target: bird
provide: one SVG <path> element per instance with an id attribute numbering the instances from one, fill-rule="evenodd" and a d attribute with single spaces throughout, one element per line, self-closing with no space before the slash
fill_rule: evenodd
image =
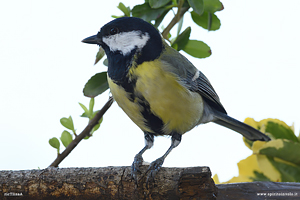
<path id="1" fill-rule="evenodd" d="M 144 133 L 145 146 L 135 155 L 131 168 L 131 175 L 136 181 L 141 172 L 140 168 L 143 163 L 143 153 L 154 145 L 154 136 L 171 136 L 171 144 L 167 151 L 159 158 L 151 162 L 147 171 L 147 181 L 154 178 L 161 168 L 165 159 L 171 151 L 179 145 L 183 135 L 198 125 L 212 122 L 230 129 L 239 133 L 249 140 L 254 141 L 258 140 L 263 141 L 269 141 L 270 138 L 256 129 L 227 115 L 227 113 L 213 87 L 210 82 L 203 73 L 196 68 L 186 57 L 168 45 L 159 32 L 153 25 L 139 18 L 133 17 L 122 17 L 113 20 L 104 25 L 97 34 L 86 38 L 82 40 L 83 43 L 96 44 L 102 47 L 106 54 L 108 61 L 107 79 L 111 94 L 119 106 L 128 116 Z"/>

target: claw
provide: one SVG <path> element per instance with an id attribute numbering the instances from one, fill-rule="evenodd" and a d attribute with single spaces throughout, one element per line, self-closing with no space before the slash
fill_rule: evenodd
<path id="1" fill-rule="evenodd" d="M 142 173 L 141 172 L 140 167 L 141 165 L 142 167 L 143 159 L 142 155 L 138 154 L 134 157 L 134 160 L 131 167 L 132 169 L 131 176 L 133 180 L 137 183 L 138 177 L 137 178 L 138 174 Z"/>
<path id="2" fill-rule="evenodd" d="M 149 167 L 147 171 L 146 170 L 146 174 L 148 172 L 150 173 L 148 174 L 146 183 L 148 186 L 149 181 L 152 182 L 153 182 L 156 175 L 158 173 L 162 166 L 164 161 L 164 158 L 162 157 L 160 158 L 159 158 L 152 162 Z"/>

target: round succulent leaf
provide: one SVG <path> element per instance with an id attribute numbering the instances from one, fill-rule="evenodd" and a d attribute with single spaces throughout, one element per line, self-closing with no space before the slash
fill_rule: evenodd
<path id="1" fill-rule="evenodd" d="M 95 61 L 94 66 L 96 64 L 104 57 L 105 53 L 104 49 L 100 46 L 98 52 L 97 52 Z"/>
<path id="2" fill-rule="evenodd" d="M 149 4 L 151 8 L 159 8 L 164 6 L 172 0 L 149 0 Z"/>
<path id="3" fill-rule="evenodd" d="M 191 27 L 187 27 L 176 39 L 172 44 L 172 47 L 176 49 L 178 51 L 182 50 L 186 45 L 188 43 L 191 31 Z"/>
<path id="4" fill-rule="evenodd" d="M 60 119 L 60 123 L 66 128 L 70 130 L 74 130 L 74 126 L 73 121 L 71 116 L 68 117 L 70 118 L 66 118 L 64 117 Z"/>
<path id="5" fill-rule="evenodd" d="M 59 151 L 60 147 L 60 143 L 58 139 L 56 137 L 52 137 L 54 138 L 49 139 L 49 143 L 51 146 Z"/>
<path id="6" fill-rule="evenodd" d="M 201 15 L 204 11 L 204 5 L 203 0 L 188 0 L 189 5 L 193 8 L 193 11 L 197 13 L 199 15 Z"/>
<path id="7" fill-rule="evenodd" d="M 134 8 L 132 10 L 132 15 L 133 17 L 137 17 L 142 19 L 148 22 L 150 22 L 157 19 L 165 12 L 166 8 L 159 8 L 155 9 L 151 8 L 149 4 L 148 3 L 144 3 L 144 4 L 134 6 Z"/>
<path id="8" fill-rule="evenodd" d="M 224 9 L 223 4 L 218 0 L 203 0 L 204 6 L 204 10 L 208 12 L 215 13 L 216 11 L 220 11 Z"/>
<path id="9" fill-rule="evenodd" d="M 206 11 L 204 11 L 202 15 L 199 15 L 193 11 L 191 12 L 191 16 L 194 22 L 199 26 L 205 29 L 212 31 L 218 30 L 220 27 L 221 26 L 221 22 L 220 21 L 216 15 Z"/>
<path id="10" fill-rule="evenodd" d="M 107 72 L 96 73 L 93 77 L 92 76 L 86 84 L 83 90 L 83 92 L 85 96 L 93 98 L 101 94 L 107 90 L 109 88 L 107 80 Z"/>
<path id="11" fill-rule="evenodd" d="M 71 143 L 73 139 L 71 134 L 67 131 L 66 130 L 62 132 L 60 139 L 64 146 L 66 147 Z"/>
<path id="12" fill-rule="evenodd" d="M 197 58 L 205 58 L 210 56 L 211 54 L 211 50 L 209 46 L 208 45 L 201 41 L 195 40 L 189 40 L 188 42 L 183 49 L 183 51 L 184 51 L 190 55 Z"/>

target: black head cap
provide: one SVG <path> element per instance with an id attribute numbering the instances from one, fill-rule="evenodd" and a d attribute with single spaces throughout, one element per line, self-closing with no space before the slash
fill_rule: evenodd
<path id="1" fill-rule="evenodd" d="M 103 38 L 103 36 L 107 36 L 121 32 L 140 31 L 143 33 L 147 32 L 147 33 L 160 36 L 159 35 L 158 31 L 156 30 L 154 26 L 143 20 L 139 18 L 133 17 L 121 17 L 123 18 L 118 18 L 108 23 L 103 26 L 98 34 L 100 34 Z"/>
<path id="2" fill-rule="evenodd" d="M 106 37 L 124 32 L 139 31 L 143 34 L 149 34 L 149 39 L 143 49 L 141 49 L 140 55 L 137 61 L 138 65 L 139 64 L 145 61 L 155 60 L 161 53 L 163 48 L 162 39 L 159 33 L 153 25 L 139 18 L 131 17 L 121 17 L 123 18 L 118 18 L 104 25 L 100 30 L 97 35 L 92 36 L 85 39 L 81 42 L 101 45 L 105 50 L 107 54 L 110 49 L 103 41 L 103 38 Z"/>

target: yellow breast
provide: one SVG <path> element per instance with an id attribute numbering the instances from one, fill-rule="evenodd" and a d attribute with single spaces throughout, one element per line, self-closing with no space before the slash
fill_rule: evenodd
<path id="1" fill-rule="evenodd" d="M 197 125 L 203 113 L 203 102 L 201 96 L 197 93 L 192 92 L 185 88 L 177 76 L 169 72 L 162 70 L 165 68 L 157 61 L 150 62 L 145 62 L 136 68 L 131 69 L 129 73 L 137 78 L 135 89 L 134 92 L 141 94 L 150 106 L 151 112 L 160 118 L 164 122 L 163 134 L 169 134 L 173 131 L 177 131 L 178 133 L 183 134 Z M 108 82 L 113 96 L 118 104 L 131 119 L 135 123 L 144 131 L 152 132 L 149 127 L 146 126 L 141 112 L 141 108 L 137 102 L 128 100 L 129 94 L 121 87 L 112 82 L 112 81 L 108 76 Z"/>
<path id="2" fill-rule="evenodd" d="M 137 102 L 133 102 L 129 100 L 130 96 L 124 89 L 124 88 L 114 83 L 109 77 L 107 78 L 111 93 L 112 93 L 114 99 L 122 109 L 137 126 L 144 131 L 151 132 L 152 132 L 145 124 L 144 118 L 143 117 L 141 113 L 142 109 Z"/>

